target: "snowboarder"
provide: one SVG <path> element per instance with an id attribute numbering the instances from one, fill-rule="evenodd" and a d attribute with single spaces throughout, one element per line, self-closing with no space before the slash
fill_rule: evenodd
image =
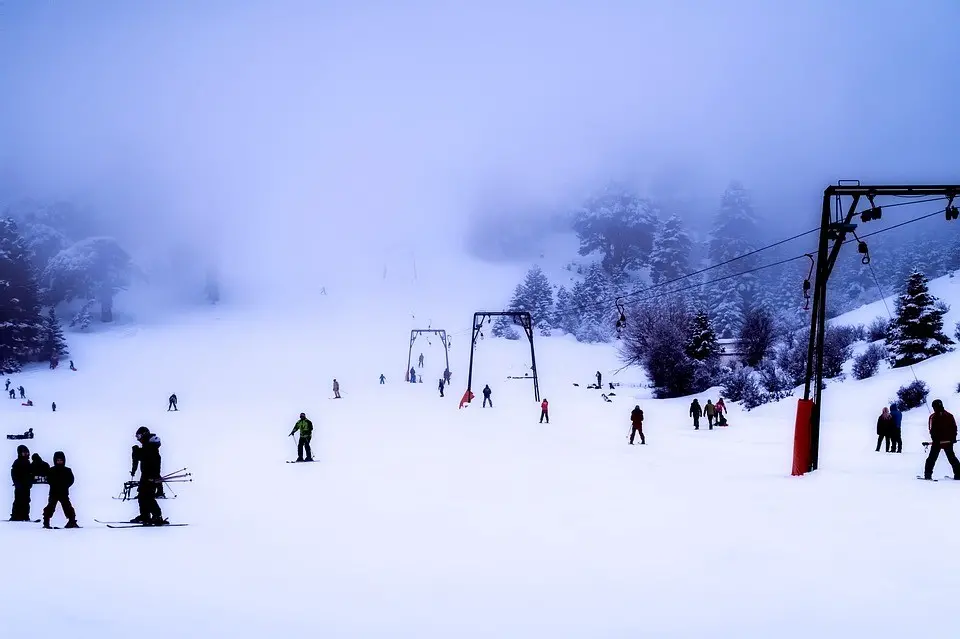
<path id="1" fill-rule="evenodd" d="M 416 383 L 416 373 L 415 368 L 412 367 L 410 370 L 410 376 L 409 374 L 410 382 L 411 383 Z"/>
<path id="2" fill-rule="evenodd" d="M 163 518 L 157 498 L 162 491 L 161 457 L 160 453 L 161 439 L 155 434 L 151 433 L 147 427 L 142 426 L 137 429 L 135 437 L 141 445 L 133 447 L 131 478 L 135 475 L 138 463 L 141 471 L 137 497 L 140 513 L 130 523 L 140 523 L 144 525 L 163 525 L 169 522 Z"/>
<path id="3" fill-rule="evenodd" d="M 420 369 L 421 368 L 423 368 L 424 364 L 424 357 L 423 353 L 421 353 L 418 360 Z"/>
<path id="4" fill-rule="evenodd" d="M 341 398 L 339 390 L 340 388 L 339 382 L 334 377 L 332 389 L 334 393 L 334 397 L 335 399 L 339 399 Z"/>
<path id="5" fill-rule="evenodd" d="M 597 371 L 596 374 L 597 384 L 597 388 L 600 389 L 602 388 L 602 376 L 600 371 Z"/>
<path id="6" fill-rule="evenodd" d="M 689 413 L 693 420 L 695 430 L 699 430 L 699 422 L 701 415 L 702 417 L 703 412 L 698 400 L 694 399 L 691 404 Z"/>
<path id="7" fill-rule="evenodd" d="M 894 420 L 886 406 L 882 408 L 882 412 L 877 421 L 876 431 L 878 438 L 876 448 L 876 452 L 880 451 L 881 443 L 885 444 L 885 452 L 890 452 L 891 446 L 891 436 L 894 425 Z"/>
<path id="8" fill-rule="evenodd" d="M 30 490 L 34 483 L 34 477 L 31 469 L 30 452 L 26 445 L 18 445 L 17 450 L 17 457 L 11 468 L 11 476 L 14 486 L 14 500 L 11 512 L 10 521 L 30 521 Z"/>
<path id="9" fill-rule="evenodd" d="M 50 465 L 42 459 L 40 455 L 36 453 L 34 453 L 31 458 L 31 472 L 36 481 L 42 478 L 45 482 L 48 473 L 50 469 Z"/>
<path id="10" fill-rule="evenodd" d="M 299 418 L 290 434 L 291 437 L 299 430 L 298 453 L 297 462 L 308 461 L 313 461 L 310 443 L 312 437 L 313 425 L 311 421 L 306 417 L 305 413 L 301 413 Z M 304 452 L 306 452 L 306 456 L 304 459 Z"/>
<path id="11" fill-rule="evenodd" d="M 21 399 L 25 399 L 25 390 L 23 386 L 22 385 L 18 388 L 20 396 Z"/>
<path id="12" fill-rule="evenodd" d="M 168 400 L 168 412 L 172 411 L 178 411 L 177 404 L 178 400 L 176 394 L 171 394 Z"/>
<path id="13" fill-rule="evenodd" d="M 482 392 L 484 398 L 482 407 L 486 407 L 486 406 L 489 401 L 490 407 L 493 407 L 492 399 L 491 398 L 492 392 L 489 385 L 485 385 L 485 386 Z"/>
<path id="14" fill-rule="evenodd" d="M 902 413 L 898 408 L 896 404 L 891 404 L 890 409 L 890 414 L 893 419 L 891 434 L 891 452 L 902 453 L 902 434 L 901 430 L 902 422 Z"/>
<path id="15" fill-rule="evenodd" d="M 543 423 L 545 419 L 548 425 L 549 423 L 549 404 L 547 400 L 548 399 L 544 399 L 541 404 L 541 410 L 540 423 Z"/>
<path id="16" fill-rule="evenodd" d="M 634 444 L 635 435 L 639 435 L 641 445 L 645 445 L 645 437 L 642 429 L 644 413 L 637 404 L 631 413 L 631 418 L 632 428 L 629 440 L 630 445 Z"/>
<path id="17" fill-rule="evenodd" d="M 77 370 L 72 359 L 69 362 L 71 372 L 72 371 L 77 371 Z"/>
<path id="18" fill-rule="evenodd" d="M 62 507 L 64 514 L 68 520 L 64 528 L 79 528 L 76 519 L 76 514 L 69 497 L 69 489 L 74 483 L 74 476 L 71 469 L 65 466 L 65 454 L 58 450 L 53 456 L 54 465 L 50 469 L 47 476 L 49 488 L 49 494 L 47 506 L 43 509 L 43 528 L 51 529 L 50 520 L 56 510 L 58 504 Z"/>
<path id="19" fill-rule="evenodd" d="M 928 419 L 928 427 L 931 439 L 930 452 L 925 464 L 924 479 L 932 479 L 932 473 L 941 450 L 945 452 L 947 458 L 953 469 L 955 480 L 960 480 L 960 464 L 954 451 L 954 445 L 957 441 L 957 425 L 954 416 L 945 410 L 941 399 L 935 399 L 931 405 L 934 412 Z"/>
<path id="20" fill-rule="evenodd" d="M 727 421 L 724 415 L 727 411 L 727 410 L 722 397 L 720 397 L 715 405 L 717 425 L 722 427 L 727 425 Z"/>
<path id="21" fill-rule="evenodd" d="M 56 408 L 57 408 L 56 402 L 52 402 L 51 408 L 52 406 L 52 412 L 56 412 Z"/>
<path id="22" fill-rule="evenodd" d="M 443 396 L 444 398 L 444 393 L 445 381 L 442 377 L 441 379 L 440 377 L 438 386 L 441 399 Z"/>
<path id="23" fill-rule="evenodd" d="M 714 421 L 716 414 L 716 410 L 715 406 L 712 402 L 712 400 L 708 399 L 704 407 L 704 413 L 708 420 L 709 429 L 712 430 Z"/>
<path id="24" fill-rule="evenodd" d="M 385 384 L 385 375 L 383 374 L 381 374 L 379 380 L 381 385 Z"/>

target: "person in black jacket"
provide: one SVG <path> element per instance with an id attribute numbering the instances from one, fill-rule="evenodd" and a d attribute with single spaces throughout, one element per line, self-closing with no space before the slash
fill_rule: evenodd
<path id="1" fill-rule="evenodd" d="M 135 444 L 132 448 L 132 466 L 130 475 L 132 479 L 137 471 L 142 457 L 143 447 Z M 164 499 L 165 497 L 164 491 L 162 483 L 157 483 L 156 494 L 157 499 Z M 160 466 L 160 459 L 159 450 L 157 450 L 158 462 L 156 463 Z M 139 517 L 134 520 L 139 522 Z"/>
<path id="2" fill-rule="evenodd" d="M 642 409 L 637 404 L 631 413 L 631 418 L 632 428 L 629 440 L 630 445 L 634 444 L 635 435 L 639 435 L 641 445 L 645 444 L 645 437 L 642 428 L 644 416 Z"/>
<path id="3" fill-rule="evenodd" d="M 65 466 L 65 454 L 58 450 L 53 456 L 54 465 L 50 469 L 47 475 L 47 479 L 49 487 L 49 496 L 47 505 L 43 511 L 43 527 L 49 529 L 51 519 L 59 502 L 68 521 L 65 528 L 79 528 L 76 519 L 76 514 L 69 498 L 69 489 L 74 483 L 74 476 L 72 470 Z"/>
<path id="4" fill-rule="evenodd" d="M 10 521 L 30 521 L 30 491 L 34 483 L 34 477 L 31 469 L 30 454 L 29 449 L 24 444 L 17 447 L 17 458 L 13 463 L 11 469 L 11 476 L 14 486 L 14 500 L 11 512 Z"/>
<path id="5" fill-rule="evenodd" d="M 177 404 L 178 400 L 176 394 L 172 394 L 168 399 L 168 412 L 173 411 L 178 411 Z"/>
<path id="6" fill-rule="evenodd" d="M 39 454 L 34 453 L 31 458 L 31 472 L 35 479 L 35 481 L 42 479 L 45 481 L 51 465 L 44 461 Z"/>
<path id="7" fill-rule="evenodd" d="M 140 511 L 139 516 L 131 520 L 131 523 L 140 523 L 146 525 L 163 525 L 169 522 L 163 518 L 161 509 L 157 501 L 158 490 L 161 485 L 161 458 L 159 450 L 161 445 L 161 439 L 156 435 L 151 433 L 147 427 L 141 426 L 136 432 L 136 438 L 141 444 L 139 452 L 134 453 L 131 477 L 135 474 L 138 462 L 141 474 L 138 486 L 138 503 Z"/>
<path id="8" fill-rule="evenodd" d="M 489 385 L 485 385 L 485 386 L 482 392 L 484 398 L 483 401 L 482 407 L 486 407 L 488 402 L 489 402 L 490 407 L 493 407 L 493 403 L 491 398 L 492 392 Z"/>

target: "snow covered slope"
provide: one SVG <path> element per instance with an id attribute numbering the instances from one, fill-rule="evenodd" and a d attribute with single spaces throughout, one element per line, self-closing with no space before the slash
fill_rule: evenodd
<path id="1" fill-rule="evenodd" d="M 5 637 L 38 632 L 102 638 L 333 636 L 337 637 L 892 637 L 950 634 L 948 618 L 930 611 L 951 610 L 960 558 L 938 550 L 951 537 L 960 485 L 915 481 L 922 465 L 923 409 L 906 412 L 903 455 L 873 452 L 875 416 L 910 371 L 887 372 L 871 380 L 831 385 L 825 393 L 821 470 L 805 478 L 789 477 L 795 404 L 791 399 L 746 413 L 733 406 L 729 429 L 693 431 L 686 415 L 688 400 L 650 401 L 645 389 L 622 387 L 612 404 L 585 387 L 596 370 L 628 384 L 643 381 L 635 370 L 612 376 L 619 363 L 612 347 L 580 345 L 566 338 L 536 338 L 542 393 L 551 403 L 551 424 L 541 424 L 529 382 L 505 379 L 527 367 L 527 343 L 486 339 L 478 346 L 474 388 L 492 385 L 495 408 L 456 408 L 465 383 L 470 312 L 494 304 L 463 270 L 450 269 L 429 291 L 411 284 L 387 283 L 360 313 L 336 295 L 311 301 L 284 320 L 248 310 L 208 309 L 168 326 L 142 326 L 71 338 L 78 371 L 37 369 L 14 377 L 37 405 L 0 400 L 0 422 L 7 433 L 34 428 L 38 438 L 25 443 L 48 460 L 62 449 L 78 480 L 71 494 L 84 530 L 43 531 L 38 524 L 0 523 L 0 546 L 5 552 L 0 608 Z M 173 485 L 180 497 L 160 503 L 171 521 L 191 523 L 185 528 L 112 530 L 98 527 L 92 519 L 128 519 L 136 514 L 136 503 L 111 500 L 129 476 L 130 448 L 139 424 L 160 434 L 165 470 L 189 466 L 195 483 Z M 425 384 L 402 384 L 410 330 L 425 320 L 453 332 L 453 386 L 441 400 L 435 386 L 443 367 L 439 345 L 416 342 L 426 357 Z M 953 353 L 915 367 L 952 409 L 960 403 L 948 386 L 956 382 L 960 354 Z M 284 464 L 296 454 L 290 432 L 300 410 L 314 419 L 316 464 Z M 639 403 L 646 412 L 648 446 L 626 446 L 630 408 Z M 35 487 L 31 515 L 38 517 L 46 494 Z M 176 391 L 181 411 L 166 412 L 166 397 Z M 344 399 L 330 400 L 333 377 L 340 381 Z M 9 462 L 19 442 L 6 441 Z M 504 271 L 478 277 L 513 277 Z"/>

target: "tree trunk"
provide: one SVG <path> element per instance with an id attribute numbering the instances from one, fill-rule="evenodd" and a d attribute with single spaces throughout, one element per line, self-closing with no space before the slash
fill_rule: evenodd
<path id="1" fill-rule="evenodd" d="M 101 315 L 101 322 L 108 323 L 113 321 L 113 301 L 111 292 L 105 292 L 100 295 Z"/>

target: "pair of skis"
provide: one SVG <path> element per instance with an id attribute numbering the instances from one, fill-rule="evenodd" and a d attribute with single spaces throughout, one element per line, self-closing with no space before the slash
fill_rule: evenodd
<path id="1" fill-rule="evenodd" d="M 148 524 L 126 521 L 114 521 L 110 522 L 106 521 L 102 521 L 94 519 L 96 523 L 104 524 L 108 528 L 162 528 L 176 526 L 187 526 L 190 524 L 184 523 L 168 523 L 160 525 Z"/>
<path id="2" fill-rule="evenodd" d="M 930 481 L 935 482 L 940 481 L 937 479 L 928 479 L 922 476 L 923 475 L 918 475 L 915 477 L 919 480 Z M 945 480 L 956 481 L 954 477 L 946 475 L 942 478 Z"/>

